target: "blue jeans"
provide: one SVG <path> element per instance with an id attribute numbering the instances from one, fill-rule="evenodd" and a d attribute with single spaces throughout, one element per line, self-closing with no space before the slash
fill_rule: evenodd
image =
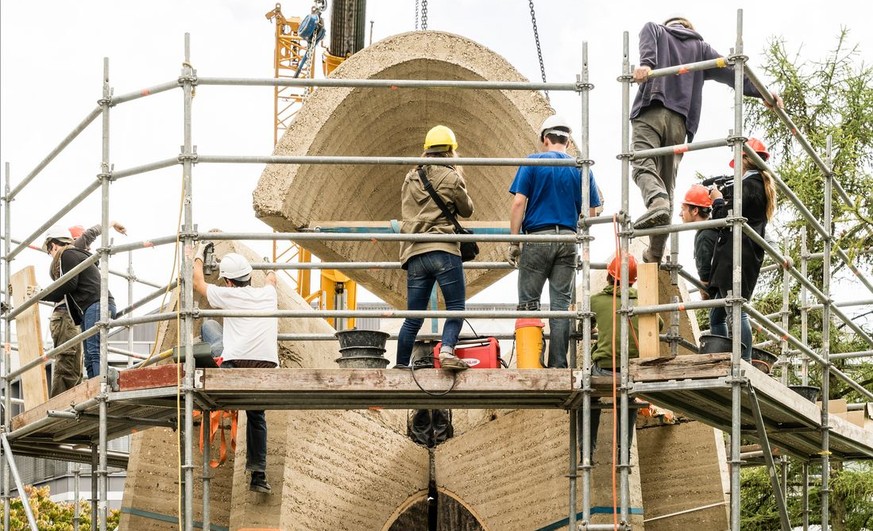
<path id="1" fill-rule="evenodd" d="M 409 310 L 426 310 L 435 283 L 439 285 L 445 301 L 446 311 L 465 310 L 465 281 L 461 257 L 444 251 L 434 251 L 414 256 L 408 260 L 407 279 L 407 298 Z M 424 323 L 424 319 L 409 319 L 405 319 L 398 336 L 397 357 L 397 365 L 410 365 L 411 357 L 416 335 Z M 442 334 L 442 346 L 455 348 L 464 319 L 446 319 Z"/>
<path id="2" fill-rule="evenodd" d="M 600 398 L 592 399 L 592 406 L 590 418 L 591 424 L 590 437 L 591 455 L 593 459 L 597 443 L 601 413 L 601 408 L 596 406 L 601 406 L 602 402 Z M 628 432 L 630 441 L 634 441 L 633 440 L 639 408 L 629 408 L 627 423 Z M 578 424 L 578 435 L 577 440 L 581 462 L 582 448 L 582 411 L 580 408 L 577 412 Z M 601 368 L 595 364 L 591 368 L 591 376 L 606 376 L 611 378 L 613 375 L 613 371 Z M 618 455 L 620 461 L 622 446 L 618 445 Z M 620 382 L 620 375 L 617 376 Z"/>
<path id="3" fill-rule="evenodd" d="M 84 340 L 84 354 L 86 373 L 89 379 L 98 376 L 100 372 L 100 334 L 98 333 Z M 81 327 L 83 331 L 90 329 L 100 320 L 100 304 L 99 301 L 92 304 L 85 309 L 83 313 Z M 116 308 L 114 301 L 110 300 L 109 305 L 109 312 L 111 320 L 116 318 Z"/>
<path id="4" fill-rule="evenodd" d="M 201 323 L 201 340 L 210 344 L 213 357 L 220 357 L 223 353 L 223 328 L 216 320 L 206 319 Z"/>
<path id="5" fill-rule="evenodd" d="M 550 309 L 556 311 L 566 311 L 570 305 L 573 291 L 576 265 L 576 247 L 574 243 L 559 242 L 537 243 L 525 242 L 519 258 L 518 295 L 519 309 L 538 308 L 545 282 L 549 281 Z M 571 319 L 549 319 L 549 354 L 547 368 L 568 368 L 567 356 L 571 323 Z M 549 233 L 556 234 L 555 229 L 545 231 L 537 231 L 538 234 Z M 559 234 L 576 234 L 570 230 L 559 230 Z"/>
<path id="6" fill-rule="evenodd" d="M 728 327 L 728 309 L 723 307 L 711 308 L 709 313 L 710 323 L 710 333 L 714 335 L 720 335 L 726 337 L 730 337 L 732 328 Z M 742 353 L 742 359 L 750 362 L 753 339 L 751 327 L 749 318 L 746 312 L 742 310 L 741 315 L 741 341 L 744 346 Z"/>

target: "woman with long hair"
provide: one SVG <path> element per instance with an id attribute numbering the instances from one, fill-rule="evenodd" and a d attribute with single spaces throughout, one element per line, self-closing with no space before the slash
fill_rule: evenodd
<path id="1" fill-rule="evenodd" d="M 742 159 L 742 217 L 746 218 L 748 226 L 763 238 L 767 224 L 775 214 L 776 206 L 776 192 L 773 176 L 764 168 L 759 166 L 744 152 Z M 732 228 L 726 227 L 721 229 L 714 249 L 711 273 L 710 286 L 717 290 L 720 298 L 727 298 L 727 292 L 733 289 L 732 282 Z M 765 251 L 747 235 L 742 234 L 742 247 L 741 296 L 748 301 L 751 297 L 761 270 Z M 733 185 L 729 184 L 722 192 L 716 189 L 711 190 L 711 197 L 715 199 L 724 196 L 725 202 L 714 209 L 713 219 L 726 218 L 728 210 L 733 209 Z M 748 315 L 742 311 L 741 320 L 741 340 L 744 346 L 742 358 L 750 362 L 753 337 Z M 713 334 L 728 336 L 725 309 L 711 317 L 710 330 Z M 763 142 L 755 138 L 749 138 L 747 144 L 766 162 L 769 158 L 769 154 Z M 734 168 L 734 161 L 730 160 L 730 167 Z"/>
<path id="2" fill-rule="evenodd" d="M 436 158 L 433 163 L 414 168 L 406 175 L 401 191 L 402 220 L 399 231 L 404 234 L 455 234 L 454 226 L 436 203 L 426 187 L 427 181 L 449 210 L 457 216 L 470 217 L 473 212 L 473 202 L 467 193 L 465 180 L 461 168 L 453 164 L 451 159 L 455 157 L 458 146 L 453 130 L 438 124 L 426 134 L 423 157 Z M 446 310 L 465 310 L 465 282 L 459 242 L 424 241 L 420 242 L 401 242 L 400 261 L 403 269 L 407 271 L 407 304 L 409 310 L 426 310 L 434 284 L 438 284 L 443 294 Z M 442 344 L 439 356 L 441 367 L 452 370 L 464 370 L 468 366 L 453 354 L 463 322 L 460 317 L 445 320 L 442 336 Z M 396 368 L 410 368 L 412 352 L 416 336 L 425 320 L 406 318 L 401 328 L 398 339 Z"/>

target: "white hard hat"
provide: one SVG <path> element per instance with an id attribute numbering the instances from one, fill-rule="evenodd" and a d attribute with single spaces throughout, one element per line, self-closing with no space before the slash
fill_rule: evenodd
<path id="1" fill-rule="evenodd" d="M 229 253 L 220 259 L 219 270 L 219 277 L 227 279 L 245 281 L 249 279 L 253 270 L 252 266 L 242 255 L 235 253 Z"/>
<path id="2" fill-rule="evenodd" d="M 73 240 L 68 229 L 58 226 L 53 226 L 46 233 L 42 247 L 43 251 L 48 252 L 48 246 L 51 241 L 58 241 L 67 244 L 72 243 Z"/>
<path id="3" fill-rule="evenodd" d="M 569 137 L 572 130 L 568 121 L 561 116 L 556 114 L 545 119 L 540 128 L 540 132 L 539 137 L 542 142 L 546 134 L 552 134 L 560 136 Z"/>

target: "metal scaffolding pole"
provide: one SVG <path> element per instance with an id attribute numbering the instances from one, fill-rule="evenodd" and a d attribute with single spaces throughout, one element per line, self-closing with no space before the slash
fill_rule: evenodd
<path id="1" fill-rule="evenodd" d="M 822 529 L 830 529 L 829 522 L 829 492 L 830 462 L 829 449 L 830 443 L 829 410 L 831 366 L 830 357 L 830 321 L 832 309 L 830 299 L 824 301 L 824 306 L 822 310 L 821 355 L 824 361 L 822 368 L 821 419 L 822 430 L 821 471 L 821 523 Z M 824 207 L 823 211 L 824 225 L 827 234 L 823 241 L 822 291 L 829 295 L 831 275 L 832 224 L 833 174 L 829 169 L 824 175 Z M 826 147 L 827 167 L 830 168 L 832 142 L 832 138 L 828 135 Z"/>
<path id="2" fill-rule="evenodd" d="M 621 307 L 619 311 L 620 355 L 620 408 L 617 420 L 618 426 L 613 425 L 613 446 L 617 435 L 621 450 L 619 458 L 620 476 L 620 525 L 622 529 L 630 525 L 629 516 L 629 477 L 630 435 L 626 420 L 629 414 L 628 403 L 628 369 L 629 265 L 628 261 L 630 228 L 629 211 L 630 149 L 630 85 L 633 81 L 629 59 L 629 45 L 628 32 L 623 33 L 623 64 L 621 80 L 622 84 L 622 148 L 621 209 L 624 218 L 620 220 L 620 269 L 621 273 L 620 288 Z M 613 371 L 613 383 L 615 380 L 615 371 Z"/>
<path id="3" fill-rule="evenodd" d="M 730 531 L 740 531 L 741 513 L 740 469 L 742 462 L 740 455 L 742 411 L 741 394 L 743 380 L 741 364 L 741 342 L 742 286 L 742 228 L 744 221 L 742 217 L 743 192 L 742 171 L 742 146 L 745 139 L 734 137 L 732 143 L 734 155 L 735 172 L 733 198 L 733 210 L 729 217 L 732 222 L 731 228 L 732 240 L 732 292 L 730 297 L 732 321 L 732 364 L 731 377 L 732 415 L 730 445 L 730 487 L 731 491 L 730 516 Z M 734 93 L 734 132 L 741 132 L 743 127 L 742 105 L 744 78 L 744 68 L 747 58 L 743 56 L 743 38 L 742 33 L 743 11 L 737 10 L 737 38 L 733 56 L 735 76 Z"/>
<path id="4" fill-rule="evenodd" d="M 181 241 L 184 250 L 194 246 L 194 238 L 190 235 L 194 230 L 192 203 L 192 172 L 195 153 L 192 143 L 192 115 L 193 89 L 197 80 L 196 73 L 190 62 L 190 35 L 186 32 L 185 39 L 184 61 L 180 81 L 183 85 L 184 99 L 184 116 L 183 131 L 184 135 L 182 175 L 184 195 L 183 235 Z M 180 522 L 184 521 L 184 531 L 193 531 L 193 496 L 194 468 L 193 462 L 194 444 L 193 430 L 195 361 L 193 355 L 185 355 L 184 404 L 184 441 L 182 450 L 184 451 L 184 515 L 180 515 Z M 182 275 L 181 306 L 185 311 L 182 336 L 185 346 L 185 352 L 193 353 L 193 344 L 194 317 L 192 313 L 194 305 L 193 290 L 193 259 L 189 257 L 187 252 L 183 252 L 181 259 Z"/>
<path id="5" fill-rule="evenodd" d="M 11 381 L 8 375 L 11 365 L 11 326 L 10 317 L 4 315 L 3 338 L 2 370 L 0 370 L 3 380 L 2 384 L 4 404 L 3 413 L 3 431 L 8 434 L 11 430 L 12 407 L 11 402 Z M 11 260 L 9 256 L 10 246 L 11 201 L 10 188 L 10 166 L 8 161 L 5 165 L 4 194 L 3 200 L 4 212 L 4 257 L 2 261 L 4 286 L 10 286 L 10 272 Z M 2 473 L 3 523 L 3 531 L 8 531 L 10 527 L 10 471 L 5 459 L 0 459 L 0 473 Z M 4 303 L 8 309 L 11 305 L 11 290 L 4 289 Z"/>
<path id="6" fill-rule="evenodd" d="M 577 227 L 578 243 L 581 247 L 581 258 L 577 252 L 576 273 L 581 269 L 582 277 L 581 311 L 582 317 L 582 368 L 590 372 L 590 244 L 589 227 L 585 220 L 589 218 L 590 200 L 590 167 L 594 161 L 590 161 L 589 112 L 589 93 L 594 87 L 589 81 L 588 58 L 588 43 L 583 41 L 582 50 L 582 71 L 577 77 L 577 84 L 581 89 L 581 120 L 579 154 L 577 161 L 580 165 L 581 185 L 581 217 Z M 577 520 L 577 487 L 579 446 L 578 448 L 580 424 L 590 423 L 590 393 L 585 392 L 586 385 L 590 386 L 590 380 L 583 377 L 583 400 L 581 416 L 578 409 L 570 411 L 569 474 L 570 484 L 568 529 L 575 529 Z M 578 366 L 577 351 L 577 338 L 573 336 L 570 346 L 569 366 L 574 368 Z M 579 297 L 575 290 L 576 283 L 574 278 L 572 305 L 576 308 Z M 572 321 L 572 335 L 576 336 L 579 322 L 578 318 Z M 587 421 L 585 411 L 586 405 L 589 409 Z M 587 487 L 583 478 L 583 489 Z M 588 479 L 590 485 L 590 475 Z"/>
<path id="7" fill-rule="evenodd" d="M 109 277 L 109 255 L 99 251 L 101 282 L 100 291 L 100 336 L 99 365 L 100 369 L 99 422 L 99 451 L 98 486 L 99 492 L 98 511 L 99 527 L 100 531 L 106 531 L 108 514 L 108 466 L 107 459 L 108 445 L 107 408 L 107 396 L 110 389 L 108 382 L 108 325 L 110 318 L 108 281 Z M 102 123 L 102 155 L 100 180 L 101 184 L 101 217 L 102 223 L 101 246 L 106 249 L 109 243 L 109 192 L 111 164 L 110 159 L 110 103 L 112 90 L 109 84 L 109 59 L 104 57 L 103 86 L 103 94 L 100 103 L 103 110 Z"/>

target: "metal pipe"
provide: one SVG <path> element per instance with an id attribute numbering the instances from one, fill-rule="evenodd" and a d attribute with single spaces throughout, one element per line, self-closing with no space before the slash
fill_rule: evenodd
<path id="1" fill-rule="evenodd" d="M 869 306 L 873 305 L 873 298 L 868 299 L 860 299 L 845 301 L 831 303 L 832 306 L 842 307 L 865 306 Z M 815 304 L 808 307 L 809 310 L 820 310 L 825 306 L 822 304 Z"/>
<path id="2" fill-rule="evenodd" d="M 662 304 L 647 306 L 635 306 L 629 309 L 629 313 L 633 315 L 643 315 L 655 313 L 701 309 L 705 309 L 725 306 L 727 300 L 723 299 L 707 299 L 709 300 L 692 301 L 677 303 Z"/>
<path id="3" fill-rule="evenodd" d="M 724 219 L 713 219 L 705 221 L 694 222 L 671 225 L 665 225 L 648 229 L 633 229 L 633 237 L 637 238 L 647 236 L 663 234 L 670 234 L 675 232 L 694 231 L 711 228 L 719 228 L 726 227 L 730 224 Z"/>
<path id="4" fill-rule="evenodd" d="M 110 102 L 110 106 L 115 106 L 120 104 L 167 91 L 180 87 L 180 84 L 178 80 L 163 83 L 118 96 L 112 97 Z"/>
<path id="5" fill-rule="evenodd" d="M 719 58 L 697 62 L 651 70 L 648 75 L 648 79 L 658 77 L 662 77 L 680 75 L 697 71 L 701 71 L 716 68 L 724 68 L 729 66 L 733 58 L 718 57 Z"/>
<path id="6" fill-rule="evenodd" d="M 68 348 L 78 344 L 84 340 L 98 333 L 99 327 L 92 327 L 92 328 L 78 334 L 69 340 L 59 345 L 44 353 L 43 356 L 35 358 L 11 372 L 6 377 L 12 380 L 31 369 L 35 367 L 46 363 Z"/>
<path id="7" fill-rule="evenodd" d="M 771 321 L 767 319 L 759 312 L 747 304 L 744 307 L 745 311 L 778 335 L 786 337 L 799 351 L 818 363 L 823 366 L 825 365 L 825 360 L 806 345 L 786 331 Z M 843 372 L 835 367 L 831 366 L 829 370 L 831 374 L 837 377 L 850 387 L 873 401 L 873 391 L 867 389 L 856 382 Z"/>
<path id="8" fill-rule="evenodd" d="M 32 531 L 39 531 L 35 521 L 28 497 L 16 465 L 14 459 L 6 434 L 0 434 L 0 442 L 2 442 L 3 451 L 10 470 L 14 479 L 19 496 L 21 500 L 24 511 L 29 524 Z"/>
<path id="9" fill-rule="evenodd" d="M 669 518 L 709 509 L 716 507 L 722 506 L 726 504 L 723 500 L 719 502 L 713 503 L 705 505 L 671 513 L 654 517 L 644 519 L 644 523 L 647 523 Z"/>
<path id="10" fill-rule="evenodd" d="M 375 156 L 337 156 L 305 155 L 295 156 L 261 155 L 239 156 L 229 155 L 196 155 L 197 164 L 260 164 L 321 165 L 351 164 L 356 165 L 394 165 L 413 166 L 433 163 L 433 158 L 417 157 Z M 509 167 L 526 166 L 549 167 L 572 167 L 576 165 L 575 159 L 569 158 L 552 159 L 546 158 L 535 159 L 527 158 L 484 158 L 460 157 L 452 160 L 457 164 L 467 167 L 474 166 L 504 166 Z"/>
<path id="11" fill-rule="evenodd" d="M 211 443 L 210 439 L 211 429 L 211 410 L 203 410 L 201 415 L 202 421 L 202 430 L 206 440 L 203 445 L 202 460 L 202 496 L 203 500 L 202 513 L 202 524 L 201 529 L 207 530 L 211 529 L 210 499 L 211 481 L 211 468 L 210 463 Z M 219 429 L 224 429 L 220 426 Z"/>
<path id="12" fill-rule="evenodd" d="M 2 379 L 4 402 L 3 428 L 6 433 L 11 432 L 11 379 L 7 376 L 11 366 L 11 320 L 8 314 L 2 316 L 4 322 L 3 333 L 2 369 L 0 373 Z M 4 193 L 3 197 L 4 241 L 4 255 L 0 263 L 3 268 L 3 287 L 11 285 L 10 276 L 11 259 L 9 259 L 11 222 L 10 182 L 11 178 L 10 165 L 7 161 L 4 166 Z M 0 473 L 2 473 L 3 523 L 3 531 L 8 531 L 10 527 L 10 472 L 9 467 L 4 459 L 0 459 Z M 3 298 L 7 308 L 11 307 L 11 290 L 4 290 Z"/>
<path id="13" fill-rule="evenodd" d="M 419 88 L 430 89 L 449 88 L 471 90 L 513 90 L 528 91 L 532 90 L 555 91 L 570 91 L 575 92 L 580 90 L 577 83 L 553 83 L 531 82 L 446 80 L 373 79 L 350 79 L 328 78 L 317 79 L 295 78 L 238 78 L 216 77 L 197 77 L 198 86 L 220 85 L 234 86 L 307 87 L 360 88 Z"/>
<path id="14" fill-rule="evenodd" d="M 75 207 L 95 190 L 100 187 L 102 179 L 98 178 L 89 185 L 69 202 L 47 221 L 28 237 L 23 240 L 21 244 L 7 254 L 7 258 L 10 260 L 27 247 L 41 235 L 58 222 L 61 218 Z"/>
<path id="15" fill-rule="evenodd" d="M 165 286 L 161 287 L 148 295 L 134 302 L 128 306 L 120 310 L 116 313 L 116 317 L 118 318 L 127 314 L 149 302 L 171 291 L 177 287 L 179 281 L 174 279 L 172 282 Z"/>
<path id="16" fill-rule="evenodd" d="M 184 61 L 180 80 L 182 84 L 184 96 L 183 115 L 183 130 L 182 179 L 185 198 L 184 205 L 184 232 L 190 233 L 194 230 L 192 200 L 192 174 L 195 151 L 192 142 L 192 109 L 194 84 L 197 80 L 194 70 L 190 63 L 190 35 L 186 32 Z M 185 531 L 193 531 L 194 466 L 193 461 L 194 443 L 193 430 L 195 361 L 193 355 L 187 355 L 185 361 L 184 406 L 185 410 L 184 421 L 184 525 Z M 193 286 L 193 262 L 186 253 L 182 253 L 181 264 L 183 284 L 180 305 L 186 311 L 183 320 L 183 339 L 187 353 L 193 352 L 193 329 L 194 321 L 192 313 L 194 307 Z M 181 242 L 185 249 L 194 246 L 194 237 L 184 235 Z"/>
<path id="17" fill-rule="evenodd" d="M 60 287 L 70 281 L 82 271 L 94 264 L 100 257 L 99 252 L 84 260 L 69 271 L 50 284 L 44 289 L 29 299 L 26 300 L 6 314 L 6 319 L 13 319 L 48 295 L 52 293 Z"/>
<path id="18" fill-rule="evenodd" d="M 727 139 L 713 139 L 715 140 L 700 141 L 688 144 L 681 144 L 656 148 L 634 151 L 630 153 L 630 160 L 638 160 L 665 156 L 680 155 L 689 152 L 719 147 L 725 147 L 729 145 Z"/>
<path id="19" fill-rule="evenodd" d="M 7 201 L 13 200 L 30 182 L 34 178 L 68 145 L 101 114 L 102 109 L 99 105 L 89 113 L 43 160 L 39 162 L 35 168 L 10 192 L 7 189 L 6 196 Z"/>
<path id="20" fill-rule="evenodd" d="M 291 318 L 344 318 L 367 317 L 391 319 L 408 318 L 418 319 L 441 318 L 496 318 L 503 317 L 508 319 L 527 318 L 535 318 L 550 319 L 554 318 L 573 319 L 578 316 L 578 312 L 572 310 L 562 311 L 507 311 L 473 310 L 453 311 L 439 310 L 435 311 L 423 310 L 294 310 L 260 311 L 222 310 L 201 309 L 196 312 L 197 317 L 268 317 Z M 123 326 L 128 320 L 112 321 Z M 158 314 L 165 316 L 169 314 Z M 160 319 L 150 319 L 155 321 Z"/>
<path id="21" fill-rule="evenodd" d="M 576 243 L 576 234 L 537 234 L 533 235 L 485 234 L 385 234 L 378 233 L 360 234 L 347 234 L 308 232 L 244 233 L 214 232 L 216 233 L 196 233 L 196 239 L 217 241 L 234 240 L 269 241 L 276 240 L 313 241 L 366 241 L 431 242 L 463 242 L 467 241 L 492 243 L 497 242 L 531 242 L 546 243 L 551 242 Z M 113 252 L 127 251 L 133 245 L 138 247 L 147 246 L 141 243 L 113 247 Z M 171 241 L 175 242 L 175 235 Z"/>
<path id="22" fill-rule="evenodd" d="M 165 236 L 153 239 L 112 246 L 106 249 L 106 252 L 111 255 L 145 248 L 152 248 L 160 245 L 175 244 L 180 236 L 174 235 L 169 236 Z"/>
<path id="23" fill-rule="evenodd" d="M 838 310 L 832 309 L 830 300 L 825 299 L 822 312 L 821 351 L 824 362 L 822 367 L 821 390 L 821 411 L 822 441 L 821 462 L 822 466 L 821 475 L 821 521 L 822 529 L 830 529 L 829 521 L 830 463 L 829 452 L 830 440 L 829 411 L 831 362 L 830 357 L 830 325 L 831 313 L 840 314 Z M 830 170 L 831 164 L 832 137 L 828 135 L 826 145 L 827 169 L 824 173 L 824 187 L 823 224 L 827 233 L 823 241 L 822 292 L 830 293 L 832 236 L 832 227 L 833 175 Z M 862 336 L 873 346 L 873 341 L 862 332 Z"/>
<path id="24" fill-rule="evenodd" d="M 833 354 L 830 355 L 830 359 L 832 360 L 853 359 L 873 356 L 873 350 L 867 350 L 863 351 L 858 351 L 845 353 Z"/>
<path id="25" fill-rule="evenodd" d="M 179 165 L 180 163 L 179 157 L 166 159 L 122 170 L 112 172 L 112 178 L 117 180 L 123 178 L 131 176 L 138 175 L 157 170 L 173 166 Z"/>
<path id="26" fill-rule="evenodd" d="M 107 453 L 108 449 L 107 404 L 105 398 L 109 390 L 108 377 L 108 328 L 98 323 L 100 336 L 99 355 L 99 366 L 100 390 L 98 435 L 99 453 L 98 486 L 99 491 L 98 514 L 100 531 L 106 531 L 108 516 L 108 472 Z M 111 172 L 110 151 L 110 104 L 112 90 L 109 83 L 109 59 L 104 57 L 103 96 L 100 102 L 103 109 L 102 122 L 102 150 L 101 173 L 106 176 Z M 108 323 L 110 319 L 108 282 L 109 254 L 97 253 L 100 258 L 100 319 L 101 323 Z M 109 192 L 110 178 L 101 179 L 101 216 L 102 222 L 101 245 L 104 249 L 109 246 Z"/>
<path id="27" fill-rule="evenodd" d="M 730 503 L 730 530 L 740 531 L 741 499 L 741 464 L 740 451 L 742 432 L 742 415 L 741 386 L 743 381 L 741 363 L 741 323 L 742 301 L 741 297 L 742 237 L 742 228 L 744 221 L 742 217 L 743 190 L 742 171 L 742 142 L 734 142 L 732 146 L 734 155 L 735 171 L 733 203 L 733 212 L 728 216 L 733 223 L 731 231 L 732 239 L 732 289 L 733 301 L 730 308 L 732 313 L 731 402 L 730 467 L 731 476 L 730 485 L 731 492 Z M 743 11 L 738 9 L 736 22 L 737 36 L 735 50 L 732 56 L 734 60 L 734 132 L 741 132 L 743 125 L 743 89 L 746 58 L 742 56 L 743 50 Z"/>
<path id="28" fill-rule="evenodd" d="M 800 307 L 801 325 L 801 344 L 808 345 L 808 297 L 806 288 L 801 282 L 800 289 L 800 295 L 801 303 Z M 807 236 L 806 231 L 801 231 L 801 276 L 808 277 L 808 269 L 809 255 L 807 245 Z M 802 357 L 801 364 L 801 385 L 808 385 L 809 365 L 809 357 Z M 805 489 L 804 494 L 805 498 L 804 503 L 808 502 L 807 496 L 808 492 Z M 804 522 L 808 519 L 804 517 Z"/>
<path id="29" fill-rule="evenodd" d="M 297 262 L 279 263 L 266 262 L 264 263 L 252 263 L 251 265 L 254 270 L 350 270 L 391 269 L 401 269 L 401 262 L 317 262 L 301 263 Z M 464 269 L 515 269 L 506 262 L 482 262 L 472 261 L 463 263 Z"/>

